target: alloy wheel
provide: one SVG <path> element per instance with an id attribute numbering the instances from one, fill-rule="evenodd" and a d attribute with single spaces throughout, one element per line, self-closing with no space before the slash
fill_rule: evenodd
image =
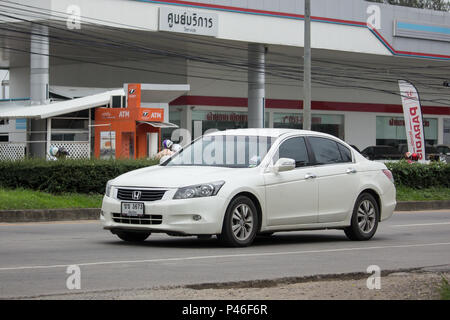
<path id="1" fill-rule="evenodd" d="M 359 229 L 363 232 L 366 233 L 370 233 L 374 227 L 375 226 L 376 218 L 376 214 L 375 208 L 372 202 L 368 200 L 363 200 L 365 201 L 362 201 L 358 209 L 357 216 L 357 220 Z"/>
<path id="2" fill-rule="evenodd" d="M 246 204 L 241 203 L 234 209 L 231 221 L 232 225 L 232 231 L 236 239 L 243 241 L 247 240 L 247 239 L 252 233 L 254 226 L 254 214 L 251 208 Z"/>

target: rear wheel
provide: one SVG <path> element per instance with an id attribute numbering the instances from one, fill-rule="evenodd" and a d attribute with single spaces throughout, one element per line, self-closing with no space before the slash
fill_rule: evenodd
<path id="1" fill-rule="evenodd" d="M 217 238 L 229 246 L 240 247 L 249 246 L 253 241 L 258 230 L 259 222 L 257 210 L 252 200 L 244 196 L 239 196 L 231 202 L 227 209 L 223 224 L 222 234 Z"/>
<path id="2" fill-rule="evenodd" d="M 150 235 L 151 233 L 130 232 L 129 232 L 122 231 L 118 232 L 115 234 L 121 239 L 128 242 L 142 242 L 146 240 Z"/>
<path id="3" fill-rule="evenodd" d="M 372 238 L 377 230 L 379 218 L 379 208 L 376 200 L 372 195 L 367 193 L 362 193 L 358 198 L 355 204 L 351 221 L 351 225 L 343 230 L 347 237 L 351 240 L 355 240 L 359 241 L 368 240 Z"/>

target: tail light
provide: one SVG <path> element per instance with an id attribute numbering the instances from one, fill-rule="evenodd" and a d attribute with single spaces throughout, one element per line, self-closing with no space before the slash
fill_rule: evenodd
<path id="1" fill-rule="evenodd" d="M 394 183 L 394 179 L 393 175 L 391 171 L 387 169 L 384 169 L 382 170 L 386 177 L 393 183 Z"/>

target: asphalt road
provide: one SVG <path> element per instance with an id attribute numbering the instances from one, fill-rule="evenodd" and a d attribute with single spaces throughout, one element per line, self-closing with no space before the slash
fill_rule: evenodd
<path id="1" fill-rule="evenodd" d="M 366 272 L 368 265 L 377 265 L 383 270 L 388 270 L 445 265 L 450 265 L 450 211 L 434 211 L 430 212 L 397 213 L 389 220 L 380 224 L 377 234 L 370 242 L 354 242 L 347 240 L 342 231 L 332 230 L 279 233 L 268 239 L 257 239 L 253 246 L 248 248 L 224 248 L 214 239 L 202 240 L 192 237 L 171 237 L 164 235 L 153 235 L 143 244 L 125 243 L 101 228 L 100 222 L 0 224 L 0 298 L 32 297 L 59 294 L 72 294 L 76 292 L 85 292 L 152 288 L 160 286 L 175 286 L 189 284 L 295 277 L 322 274 L 333 274 L 353 272 Z M 69 290 L 66 286 L 68 265 L 79 265 L 81 272 L 81 290 Z"/>

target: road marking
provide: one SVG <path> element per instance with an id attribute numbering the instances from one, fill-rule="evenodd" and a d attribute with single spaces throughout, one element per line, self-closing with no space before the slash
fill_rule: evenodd
<path id="1" fill-rule="evenodd" d="M 425 214 L 442 213 L 450 213 L 450 210 L 448 209 L 440 209 L 436 210 L 426 210 L 408 211 L 394 211 L 394 214 Z"/>
<path id="2" fill-rule="evenodd" d="M 444 225 L 449 225 L 450 223 L 450 222 L 442 222 L 438 223 L 432 223 L 418 224 L 414 224 L 396 225 L 391 225 L 391 227 L 408 227 L 423 226 L 427 226 Z"/>
<path id="3" fill-rule="evenodd" d="M 313 250 L 298 251 L 276 252 L 254 253 L 233 254 L 223 255 L 197 256 L 190 257 L 170 258 L 151 259 L 143 260 L 106 261 L 100 262 L 76 263 L 74 262 L 69 264 L 59 265 L 24 266 L 0 268 L 0 271 L 22 270 L 39 269 L 66 268 L 70 265 L 87 266 L 109 265 L 122 264 L 144 263 L 167 262 L 197 260 L 232 258 L 265 257 L 266 256 L 293 255 L 298 254 L 321 253 L 352 251 L 372 250 L 381 249 L 410 248 L 416 247 L 439 246 L 443 246 L 450 245 L 450 241 L 445 243 L 435 243 L 421 244 L 407 245 L 385 246 L 363 247 L 359 247 L 335 249 Z"/>

